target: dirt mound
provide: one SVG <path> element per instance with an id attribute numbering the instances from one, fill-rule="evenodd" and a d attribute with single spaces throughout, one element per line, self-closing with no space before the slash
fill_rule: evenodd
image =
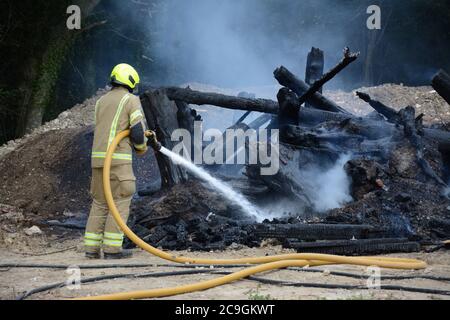
<path id="1" fill-rule="evenodd" d="M 49 131 L 32 138 L 0 159 L 0 170 L 3 183 L 0 187 L 0 198 L 2 203 L 13 205 L 31 213 L 38 214 L 42 217 L 62 214 L 65 210 L 76 211 L 85 210 L 89 198 L 88 187 L 90 172 L 90 155 L 92 130 L 88 127 Z"/>
<path id="2" fill-rule="evenodd" d="M 58 118 L 45 124 L 22 138 L 10 142 L 0 147 L 0 176 L 3 182 L 0 186 L 0 203 L 12 205 L 24 210 L 25 214 L 35 214 L 33 221 L 60 218 L 64 212 L 81 213 L 86 215 L 90 205 L 89 185 L 91 172 L 90 157 L 93 135 L 93 128 L 95 104 L 99 97 L 105 94 L 108 88 L 98 90 L 96 95 L 60 114 Z M 142 190 L 149 181 L 158 181 L 159 176 L 153 154 L 149 152 L 146 156 L 135 161 L 135 172 L 139 172 L 138 179 L 138 185 Z"/>
<path id="3" fill-rule="evenodd" d="M 378 100 L 386 105 L 398 110 L 407 106 L 413 106 L 416 110 L 416 114 L 424 113 L 424 122 L 427 124 L 445 124 L 450 123 L 450 107 L 445 101 L 431 86 L 413 87 L 407 87 L 402 85 L 390 84 L 373 87 L 365 87 L 348 92 L 340 91 L 325 91 L 324 94 L 339 105 L 344 107 L 348 110 L 355 114 L 364 115 L 374 111 L 369 105 L 356 96 L 356 91 L 360 91 L 369 94 L 373 99 Z"/>

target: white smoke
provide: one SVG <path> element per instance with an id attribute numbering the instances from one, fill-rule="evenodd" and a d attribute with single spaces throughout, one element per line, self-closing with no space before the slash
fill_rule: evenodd
<path id="1" fill-rule="evenodd" d="M 169 69 L 170 81 L 182 83 L 189 82 L 196 82 L 212 84 L 230 88 L 242 88 L 248 86 L 272 85 L 277 83 L 273 77 L 273 70 L 282 64 L 300 75 L 304 74 L 307 53 L 313 46 L 322 48 L 327 55 L 326 63 L 332 65 L 340 56 L 343 47 L 347 45 L 344 35 L 334 29 L 327 27 L 327 19 L 318 24 L 310 17 L 329 12 L 331 0 L 297 2 L 286 0 L 281 2 L 250 0 L 243 1 L 237 0 L 203 0 L 189 1 L 165 0 L 159 11 L 152 19 L 153 25 L 148 27 L 157 46 L 152 47 L 151 53 L 153 60 Z M 286 36 L 295 32 L 295 36 Z"/>
<path id="2" fill-rule="evenodd" d="M 319 212 L 324 212 L 328 210 L 341 207 L 352 200 L 350 193 L 350 187 L 351 181 L 344 169 L 345 164 L 350 160 L 351 156 L 349 155 L 344 155 L 339 158 L 334 166 L 327 170 L 323 170 L 323 168 L 316 166 L 311 167 L 301 172 L 301 180 L 305 187 L 305 192 L 306 194 L 312 202 L 315 210 Z"/>

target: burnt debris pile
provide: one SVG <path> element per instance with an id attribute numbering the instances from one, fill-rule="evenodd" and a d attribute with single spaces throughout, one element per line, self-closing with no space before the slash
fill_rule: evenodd
<path id="1" fill-rule="evenodd" d="M 410 88 L 391 85 L 361 89 L 348 99 L 340 99 L 348 93 L 322 93 L 323 86 L 357 59 L 359 55 L 346 50 L 336 66 L 324 73 L 323 52 L 314 48 L 308 56 L 305 82 L 285 67 L 275 69 L 274 76 L 281 86 L 275 100 L 256 98 L 254 94 L 243 92 L 237 95 L 192 90 L 188 87 L 149 88 L 140 96 L 148 126 L 155 130 L 161 143 L 170 151 L 179 144 L 170 137 L 176 129 L 183 129 L 194 137 L 206 109 L 205 128 L 209 119 L 226 114 L 225 108 L 237 114 L 228 125 L 230 129 L 260 129 L 279 130 L 279 148 L 275 151 L 268 142 L 265 146 L 275 152 L 278 168 L 273 174 L 263 174 L 264 164 L 249 162 L 249 156 L 250 142 L 244 144 L 245 156 L 242 164 L 201 164 L 200 166 L 244 196 L 261 211 L 262 219 L 255 219 L 245 214 L 239 206 L 227 200 L 215 189 L 160 153 L 150 153 L 134 161 L 139 193 L 134 200 L 129 224 L 138 235 L 150 244 L 167 249 L 217 250 L 244 245 L 252 247 L 275 243 L 302 252 L 318 252 L 342 254 L 366 254 L 417 251 L 422 246 L 450 238 L 450 206 L 448 181 L 450 177 L 450 126 L 439 119 L 445 115 L 450 93 L 450 81 L 447 72 L 439 71 L 431 82 L 433 87 Z M 0 192 L 1 203 L 16 207 L 23 211 L 30 224 L 41 227 L 83 229 L 91 201 L 89 195 L 90 156 L 93 134 L 92 121 L 95 102 L 103 91 L 82 105 L 67 112 L 29 136 L 0 148 L 0 173 L 4 182 Z M 205 152 L 213 141 L 200 138 L 201 144 L 185 145 L 191 156 Z M 355 106 L 355 100 L 358 107 L 370 108 L 374 111 L 363 116 Z M 226 144 L 228 138 L 225 132 L 218 132 Z M 224 160 L 238 156 L 224 152 Z M 396 94 L 399 87 L 402 93 L 402 100 Z M 442 111 L 432 110 L 436 103 Z"/>
<path id="2" fill-rule="evenodd" d="M 358 97 L 375 110 L 366 116 L 358 116 L 351 113 L 345 105 L 339 105 L 322 94 L 322 87 L 359 57 L 345 47 L 342 60 L 328 72 L 323 73 L 323 52 L 314 48 L 309 55 L 305 82 L 284 67 L 278 67 L 273 74 L 282 87 L 278 92 L 277 101 L 257 98 L 248 94 L 234 96 L 174 87 L 147 90 L 140 96 L 149 127 L 156 131 L 159 139 L 168 149 L 175 147 L 170 135 L 175 129 L 182 128 L 193 134 L 196 121 L 202 121 L 194 107 L 206 105 L 246 112 L 231 128 L 250 129 L 279 129 L 279 170 L 273 175 L 262 175 L 262 165 L 250 163 L 230 165 L 202 165 L 210 172 L 234 187 L 268 215 L 264 222 L 252 220 L 212 189 L 161 154 L 155 154 L 161 176 L 161 185 L 150 187 L 134 204 L 135 214 L 130 222 L 137 234 L 151 244 L 167 249 L 215 250 L 235 244 L 258 246 L 265 240 L 304 252 L 318 252 L 344 254 L 365 254 L 418 251 L 421 244 L 429 244 L 449 237 L 450 213 L 449 188 L 447 184 L 450 152 L 450 131 L 423 123 L 423 114 L 417 114 L 414 107 L 406 105 L 399 110 L 374 99 L 366 93 L 357 92 Z M 448 99 L 450 84 L 447 73 L 440 71 L 431 84 L 444 99 Z M 199 146 L 186 146 L 192 156 L 196 148 L 205 149 L 209 143 Z M 245 123 L 246 118 L 253 113 L 259 115 L 252 121 Z"/>

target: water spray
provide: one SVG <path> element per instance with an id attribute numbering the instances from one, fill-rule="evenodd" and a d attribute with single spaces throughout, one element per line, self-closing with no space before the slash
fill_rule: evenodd
<path id="1" fill-rule="evenodd" d="M 150 141 L 150 144 L 155 150 L 160 152 L 171 159 L 175 164 L 180 165 L 199 178 L 203 180 L 213 187 L 227 199 L 241 208 L 244 213 L 253 218 L 258 222 L 262 222 L 264 218 L 263 214 L 252 204 L 249 201 L 244 195 L 233 190 L 231 186 L 220 180 L 212 176 L 205 170 L 197 166 L 191 161 L 180 155 L 175 153 L 164 147 L 157 141 L 156 134 L 150 130 L 145 132 Z"/>
<path id="2" fill-rule="evenodd" d="M 170 158 L 174 163 L 182 166 L 188 170 L 193 174 L 199 178 L 203 180 L 213 187 L 221 194 L 227 199 L 240 207 L 248 216 L 252 217 L 258 221 L 258 222 L 262 222 L 264 219 L 264 215 L 252 204 L 249 201 L 245 196 L 240 193 L 233 190 L 231 186 L 224 182 L 212 176 L 206 171 L 185 158 L 171 151 L 164 147 L 161 147 L 159 151 L 163 154 Z"/>

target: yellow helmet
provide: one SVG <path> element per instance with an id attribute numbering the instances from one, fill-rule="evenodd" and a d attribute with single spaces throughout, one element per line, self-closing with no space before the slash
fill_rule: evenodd
<path id="1" fill-rule="evenodd" d="M 112 83 L 123 85 L 130 88 L 130 90 L 133 90 L 140 82 L 140 78 L 136 70 L 130 65 L 124 63 L 116 65 L 112 71 L 110 78 Z"/>

